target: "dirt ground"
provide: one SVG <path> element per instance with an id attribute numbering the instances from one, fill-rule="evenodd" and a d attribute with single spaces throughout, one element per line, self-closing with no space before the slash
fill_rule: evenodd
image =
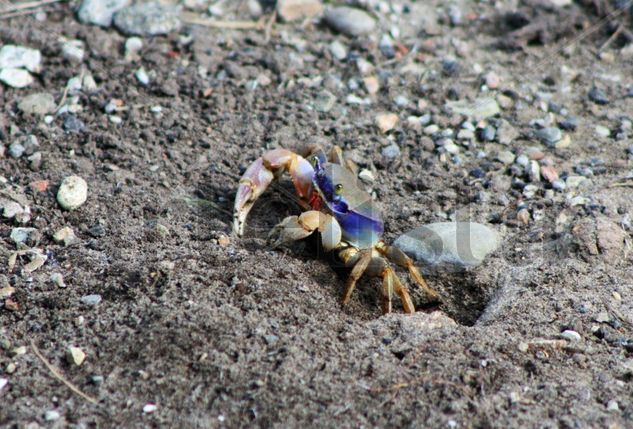
<path id="1" fill-rule="evenodd" d="M 633 57 L 618 37 L 602 48 L 610 34 L 607 28 L 587 32 L 601 21 L 591 6 L 571 5 L 581 19 L 560 35 L 550 26 L 534 37 L 515 33 L 505 12 L 532 9 L 512 2 L 459 2 L 464 22 L 451 24 L 443 2 L 429 4 L 437 19 L 429 31 L 401 31 L 401 44 L 418 52 L 387 59 L 372 37 L 348 38 L 314 22 L 275 23 L 268 38 L 265 30 L 222 30 L 190 25 L 167 36 L 145 38 L 139 59 L 124 59 L 125 35 L 78 22 L 67 2 L 48 6 L 43 20 L 28 14 L 0 21 L 0 42 L 35 47 L 43 53 L 43 67 L 34 84 L 23 90 L 0 85 L 0 141 L 6 147 L 25 134 L 38 137 L 41 165 L 7 155 L 0 157 L 1 196 L 19 195 L 32 211 L 28 225 L 40 232 L 33 244 L 48 256 L 45 265 L 29 273 L 23 255 L 9 271 L 14 220 L 0 219 L 0 287 L 14 287 L 14 294 L 0 305 L 0 378 L 9 381 L 0 391 L 0 427 L 264 427 L 633 428 L 633 256 L 630 217 L 633 213 L 633 150 L 627 153 L 633 133 L 620 123 L 633 115 Z M 299 208 L 285 197 L 286 181 L 265 195 L 252 212 L 244 239 L 231 235 L 232 201 L 241 172 L 267 149 L 278 147 L 300 148 L 310 143 L 341 146 L 360 167 L 372 171 L 376 179 L 371 187 L 384 214 L 387 241 L 421 224 L 467 217 L 502 232 L 504 244 L 479 267 L 461 273 L 421 267 L 442 297 L 441 305 L 427 306 L 413 293 L 420 312 L 404 316 L 399 302 L 391 315 L 381 316 L 377 280 L 363 280 L 347 308 L 338 305 L 347 273 L 318 249 L 318 240 L 312 239 L 275 251 L 266 244 L 267 229 Z M 517 132 L 509 143 L 473 141 L 455 159 L 438 150 L 423 128 L 408 127 L 407 116 L 431 114 L 433 124 L 458 131 L 464 118 L 445 108 L 449 100 L 472 100 L 482 96 L 503 97 L 502 113 L 489 121 L 508 124 Z M 552 192 L 545 180 L 538 181 L 536 195 L 526 198 L 512 166 L 495 161 L 495 154 L 506 149 L 518 155 L 536 146 L 560 174 L 592 167 L 591 179 L 578 188 Z M 16 104 L 27 94 L 45 91 L 61 101 L 67 81 L 82 70 L 93 75 L 99 89 L 79 94 L 80 112 L 55 117 L 51 123 L 19 111 Z M 534 138 L 535 120 L 564 119 L 552 102 L 579 119 L 568 146 L 553 148 Z M 61 180 L 72 173 L 85 178 L 90 188 L 87 203 L 71 213 L 60 208 L 55 198 Z M 60 37 L 84 40 L 88 54 L 80 66 L 69 64 L 60 53 Z M 372 62 L 382 87 L 376 95 L 366 95 L 354 57 Z M 521 14 L 526 19 L 566 22 L 566 8 Z M 64 377 L 97 402 L 92 403 L 63 385 L 36 354 L 38 350 Z M 377 113 L 396 112 L 401 121 L 385 135 L 374 126 Z M 312 107 L 324 88 L 337 97 L 334 109 L 322 113 Z M 80 241 L 68 246 L 53 241 L 53 234 L 66 225 L 72 228 Z M 113 124 L 103 109 L 113 99 L 122 99 L 121 124 Z M 67 347 L 78 346 L 88 355 L 80 367 L 66 361 Z M 334 59 L 327 47 L 338 39 L 350 49 L 348 60 Z M 482 75 L 492 71 L 500 78 L 498 89 L 482 89 Z M 605 92 L 609 104 L 597 104 L 587 96 L 594 85 Z M 142 65 L 153 78 L 148 86 L 139 85 L 133 73 Z M 369 106 L 345 102 L 349 93 L 371 98 Z M 402 149 L 396 157 L 385 156 L 382 149 L 394 142 Z M 81 298 L 97 293 L 103 300 L 94 307 Z M 63 274 L 65 289 L 50 281 L 52 273 Z M 609 128 L 610 136 L 596 135 L 597 124 Z M 411 101 L 405 107 L 393 103 L 399 94 Z M 42 192 L 32 183 L 38 180 L 50 181 Z M 238 10 L 225 19 L 249 19 Z M 577 332 L 579 340 L 560 335 L 565 331 Z M 528 209 L 527 222 L 517 213 Z M 53 409 L 60 417 L 46 420 Z M 390 28 L 383 15 L 380 28 Z"/>

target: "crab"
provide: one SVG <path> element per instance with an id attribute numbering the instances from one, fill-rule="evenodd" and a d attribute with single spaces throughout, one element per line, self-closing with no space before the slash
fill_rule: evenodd
<path id="1" fill-rule="evenodd" d="M 347 280 L 341 302 L 344 307 L 349 302 L 358 280 L 364 275 L 382 278 L 381 305 L 383 314 L 391 312 L 393 292 L 399 296 L 405 313 L 415 313 L 415 308 L 407 288 L 399 279 L 389 261 L 405 269 L 433 302 L 439 299 L 438 293 L 429 287 L 412 260 L 399 248 L 387 244 L 381 237 L 384 231 L 381 213 L 367 191 L 361 188 L 357 182 L 355 165 L 343 158 L 343 151 L 335 145 L 327 156 L 322 148 L 312 147 L 306 157 L 286 149 L 275 149 L 267 152 L 248 167 L 240 180 L 235 199 L 233 229 L 238 236 L 243 236 L 247 216 L 259 196 L 277 179 L 285 172 L 289 174 L 301 204 L 307 210 L 299 215 L 286 217 L 270 231 L 269 237 L 275 247 L 305 238 L 317 231 L 321 234 L 323 250 L 336 252 L 338 257 L 351 271 Z"/>

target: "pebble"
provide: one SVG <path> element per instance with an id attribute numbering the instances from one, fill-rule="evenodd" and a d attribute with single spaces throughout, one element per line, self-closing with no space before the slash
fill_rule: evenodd
<path id="1" fill-rule="evenodd" d="M 612 412 L 620 410 L 618 402 L 614 400 L 609 400 L 607 404 L 607 410 Z"/>
<path id="2" fill-rule="evenodd" d="M 34 73 L 39 73 L 41 69 L 41 54 L 39 50 L 28 48 L 23 46 L 11 45 L 4 45 L 0 50 L 0 69 L 21 69 L 23 68 Z"/>
<path id="3" fill-rule="evenodd" d="M 63 275 L 59 273 L 52 273 L 50 277 L 50 281 L 57 286 L 61 288 L 65 288 L 66 286 L 65 282 L 64 281 Z"/>
<path id="4" fill-rule="evenodd" d="M 609 99 L 604 91 L 596 87 L 594 87 L 589 91 L 588 95 L 589 99 L 595 103 L 601 105 L 605 105 L 609 103 Z"/>
<path id="5" fill-rule="evenodd" d="M 556 127 L 547 127 L 536 131 L 535 135 L 540 141 L 549 146 L 554 146 L 557 142 L 561 140 L 562 136 L 562 133 L 560 129 Z"/>
<path id="6" fill-rule="evenodd" d="M 323 6 L 320 0 L 277 0 L 276 10 L 278 15 L 283 21 L 287 22 L 309 18 L 313 17 L 319 14 L 323 11 Z"/>
<path id="7" fill-rule="evenodd" d="M 497 155 L 496 159 L 503 163 L 503 164 L 508 165 L 512 164 L 515 160 L 515 155 L 510 151 L 502 151 L 497 154 Z"/>
<path id="8" fill-rule="evenodd" d="M 498 143 L 505 145 L 511 144 L 514 140 L 518 138 L 520 134 L 508 121 L 504 120 L 500 120 L 496 131 L 497 137 L 496 139 Z"/>
<path id="9" fill-rule="evenodd" d="M 125 60 L 130 61 L 136 60 L 140 58 L 138 54 L 143 46 L 143 40 L 138 37 L 131 37 L 126 40 L 125 45 Z"/>
<path id="10" fill-rule="evenodd" d="M 496 132 L 495 128 L 489 125 L 486 126 L 478 129 L 478 135 L 480 140 L 486 142 L 493 142 L 496 136 Z"/>
<path id="11" fill-rule="evenodd" d="M 46 93 L 35 93 L 24 97 L 20 100 L 17 107 L 21 111 L 26 114 L 44 115 L 55 111 L 56 106 L 53 95 Z"/>
<path id="12" fill-rule="evenodd" d="M 69 176 L 62 181 L 57 196 L 57 201 L 63 209 L 71 211 L 80 207 L 87 200 L 88 192 L 87 182 L 82 178 L 78 176 Z"/>
<path id="13" fill-rule="evenodd" d="M 70 364 L 75 364 L 73 365 L 79 366 L 85 361 L 86 355 L 80 348 L 72 346 L 70 346 L 67 350 L 67 359 Z"/>
<path id="14" fill-rule="evenodd" d="M 399 118 L 395 113 L 381 113 L 376 116 L 375 121 L 376 125 L 382 134 L 386 133 L 394 128 L 398 122 Z"/>
<path id="15" fill-rule="evenodd" d="M 27 71 L 22 69 L 14 68 L 5 68 L 0 71 L 0 80 L 7 85 L 16 88 L 23 88 L 33 83 L 34 79 L 32 75 Z"/>
<path id="16" fill-rule="evenodd" d="M 36 228 L 24 227 L 19 227 L 11 229 L 10 237 L 13 242 L 17 245 L 27 243 L 28 240 L 32 241 L 36 240 L 38 232 Z"/>
<path id="17" fill-rule="evenodd" d="M 344 6 L 327 9 L 325 13 L 324 18 L 325 23 L 338 32 L 351 36 L 358 36 L 370 33 L 374 30 L 376 24 L 374 19 L 368 14 L 362 10 Z"/>
<path id="18" fill-rule="evenodd" d="M 447 153 L 453 154 L 457 154 L 461 151 L 460 150 L 459 146 L 454 143 L 451 139 L 443 139 L 441 145 Z"/>
<path id="19" fill-rule="evenodd" d="M 58 411 L 54 410 L 48 410 L 47 412 L 46 410 L 44 417 L 45 421 L 53 421 L 58 420 L 61 416 L 61 415 Z"/>
<path id="20" fill-rule="evenodd" d="M 11 219 L 25 212 L 21 205 L 14 201 L 10 201 L 0 200 L 0 206 L 3 210 L 3 217 L 8 218 L 6 219 Z"/>
<path id="21" fill-rule="evenodd" d="M 15 141 L 10 145 L 8 149 L 8 153 L 11 157 L 16 159 L 22 157 L 22 156 L 25 152 L 25 148 L 24 147 L 19 141 Z"/>
<path id="22" fill-rule="evenodd" d="M 540 182 L 541 173 L 540 170 L 540 166 L 538 162 L 534 160 L 531 160 L 528 165 L 527 169 L 527 173 L 529 178 L 531 182 Z"/>
<path id="23" fill-rule="evenodd" d="M 120 116 L 114 115 L 109 115 L 108 117 L 109 121 L 113 124 L 118 125 L 122 123 L 122 119 Z"/>
<path id="24" fill-rule="evenodd" d="M 547 166 L 547 165 L 541 167 L 541 175 L 547 182 L 552 183 L 557 180 L 558 180 L 558 173 L 554 167 L 552 166 Z"/>
<path id="25" fill-rule="evenodd" d="M 366 90 L 368 94 L 372 95 L 376 94 L 379 90 L 380 88 L 380 84 L 378 78 L 375 76 L 368 76 L 363 79 L 363 83 Z"/>
<path id="26" fill-rule="evenodd" d="M 516 215 L 517 220 L 524 225 L 528 225 L 530 221 L 530 213 L 528 209 L 524 208 L 520 210 L 519 210 Z"/>
<path id="27" fill-rule="evenodd" d="M 180 8 L 175 5 L 164 5 L 157 2 L 148 2 L 146 3 L 141 3 L 126 7 L 118 12 L 114 17 L 114 25 L 122 32 L 127 35 L 150 36 L 165 34 L 179 30 L 181 25 L 180 16 Z"/>
<path id="28" fill-rule="evenodd" d="M 101 303 L 102 299 L 101 295 L 97 294 L 89 294 L 91 295 L 86 295 L 81 297 L 80 299 L 83 304 L 89 306 L 95 306 Z"/>
<path id="29" fill-rule="evenodd" d="M 346 58 L 348 54 L 346 46 L 338 40 L 334 40 L 329 46 L 329 50 L 333 57 L 341 61 L 345 59 Z"/>
<path id="30" fill-rule="evenodd" d="M 529 165 L 529 157 L 525 154 L 520 154 L 516 159 L 516 164 L 517 164 L 525 168 Z"/>
<path id="31" fill-rule="evenodd" d="M 525 198 L 527 199 L 531 199 L 535 197 L 539 189 L 539 187 L 535 185 L 530 184 L 525 186 L 522 193 Z"/>
<path id="32" fill-rule="evenodd" d="M 130 4 L 131 0 L 84 0 L 78 10 L 78 17 L 81 22 L 85 24 L 94 24 L 104 27 L 108 27 L 112 24 L 113 16 L 116 12 L 124 8 Z"/>
<path id="33" fill-rule="evenodd" d="M 326 90 L 322 90 L 317 96 L 314 102 L 314 107 L 316 111 L 325 113 L 330 111 L 336 104 L 337 99 L 335 95 L 330 92 Z"/>
<path id="34" fill-rule="evenodd" d="M 394 102 L 398 107 L 403 108 L 409 105 L 409 100 L 406 96 L 402 95 L 399 95 L 395 97 Z"/>
<path id="35" fill-rule="evenodd" d="M 402 235 L 395 240 L 394 244 L 419 262 L 432 265 L 442 265 L 446 264 L 464 268 L 477 266 L 481 264 L 487 255 L 496 250 L 500 243 L 499 234 L 494 230 L 482 224 L 471 222 L 442 222 L 425 225 L 410 231 Z"/>
<path id="36" fill-rule="evenodd" d="M 611 134 L 611 130 L 607 127 L 601 125 L 597 125 L 595 128 L 595 131 L 598 136 L 603 137 L 609 137 Z"/>
<path id="37" fill-rule="evenodd" d="M 78 118 L 73 114 L 68 114 L 64 116 L 63 128 L 66 132 L 73 133 L 80 133 L 86 131 L 86 126 L 84 122 Z"/>
<path id="38" fill-rule="evenodd" d="M 457 136 L 457 140 L 473 140 L 476 134 L 472 131 L 467 129 L 462 129 L 458 132 Z"/>
<path id="39" fill-rule="evenodd" d="M 481 98 L 471 102 L 466 100 L 450 101 L 445 105 L 453 112 L 478 121 L 500 114 L 501 110 L 497 102 L 494 98 Z"/>
<path id="40" fill-rule="evenodd" d="M 383 148 L 381 152 L 382 156 L 383 156 L 390 159 L 396 158 L 400 155 L 401 151 L 398 145 L 394 143 L 390 145 Z"/>
<path id="41" fill-rule="evenodd" d="M 79 242 L 73 231 L 71 227 L 64 227 L 54 233 L 53 238 L 56 243 L 60 243 L 64 245 L 64 246 L 68 246 L 77 242 Z"/>
<path id="42" fill-rule="evenodd" d="M 6 387 L 9 381 L 8 379 L 4 378 L 0 378 L 0 391 L 5 387 Z"/>
<path id="43" fill-rule="evenodd" d="M 3 300 L 12 296 L 15 292 L 15 288 L 10 286 L 6 286 L 4 287 L 0 287 L 0 300 Z"/>
<path id="44" fill-rule="evenodd" d="M 484 77 L 484 82 L 486 86 L 490 89 L 496 89 L 498 88 L 500 84 L 500 80 L 499 76 L 495 73 L 491 71 L 487 73 Z"/>
<path id="45" fill-rule="evenodd" d="M 373 174 L 370 170 L 366 169 L 362 169 L 359 173 L 358 176 L 361 180 L 367 183 L 372 183 L 376 180 Z"/>
<path id="46" fill-rule="evenodd" d="M 426 126 L 423 131 L 425 135 L 433 135 L 439 132 L 440 129 L 438 125 L 436 124 L 432 124 L 427 126 Z"/>
<path id="47" fill-rule="evenodd" d="M 571 188 L 569 189 L 574 189 L 578 187 L 584 182 L 588 179 L 582 176 L 572 175 L 573 176 L 568 176 L 565 181 L 566 187 Z"/>
<path id="48" fill-rule="evenodd" d="M 579 333 L 575 331 L 571 330 L 565 330 L 559 335 L 563 338 L 571 342 L 578 342 L 582 339 Z"/>
<path id="49" fill-rule="evenodd" d="M 155 412 L 157 409 L 158 408 L 156 404 L 150 403 L 149 403 L 143 406 L 143 413 L 148 414 Z"/>
<path id="50" fill-rule="evenodd" d="M 135 76 L 139 83 L 144 86 L 148 86 L 150 82 L 150 80 L 149 76 L 143 67 L 141 67 L 135 72 Z"/>
<path id="51" fill-rule="evenodd" d="M 73 63 L 80 63 L 83 61 L 85 53 L 85 45 L 83 41 L 79 40 L 69 40 L 64 42 L 62 46 L 62 54 L 64 58 Z"/>
<path id="52" fill-rule="evenodd" d="M 579 122 L 578 118 L 573 116 L 570 116 L 565 118 L 558 123 L 559 127 L 567 131 L 574 131 L 578 128 Z"/>

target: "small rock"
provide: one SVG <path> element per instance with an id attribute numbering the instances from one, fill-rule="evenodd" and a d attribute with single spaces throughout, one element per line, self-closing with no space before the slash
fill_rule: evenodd
<path id="1" fill-rule="evenodd" d="M 72 346 L 67 349 L 67 359 L 69 363 L 74 365 L 79 366 L 83 363 L 86 357 L 85 353 L 81 349 L 77 347 Z"/>
<path id="2" fill-rule="evenodd" d="M 377 127 L 383 134 L 386 133 L 394 128 L 398 122 L 398 115 L 391 113 L 383 113 L 377 115 L 375 121 Z"/>
<path id="3" fill-rule="evenodd" d="M 558 173 L 554 167 L 552 166 L 542 166 L 541 169 L 541 175 L 547 182 L 552 183 L 558 179 Z"/>
<path id="4" fill-rule="evenodd" d="M 401 152 L 399 146 L 394 143 L 390 145 L 383 148 L 381 152 L 382 156 L 391 159 L 397 158 L 400 154 Z"/>
<path id="5" fill-rule="evenodd" d="M 61 416 L 59 412 L 55 410 L 47 410 L 44 416 L 46 422 L 47 421 L 54 421 L 58 420 Z"/>
<path id="6" fill-rule="evenodd" d="M 22 157 L 26 150 L 24 146 L 18 141 L 15 141 L 9 146 L 8 151 L 9 156 L 16 159 Z"/>
<path id="7" fill-rule="evenodd" d="M 150 414 L 156 411 L 158 407 L 156 406 L 158 405 L 151 403 L 147 403 L 149 404 L 144 405 L 143 409 L 143 413 L 146 414 Z"/>
<path id="8" fill-rule="evenodd" d="M 498 75 L 492 71 L 487 73 L 484 77 L 484 82 L 488 88 L 493 89 L 497 89 L 500 83 L 500 79 Z"/>
<path id="9" fill-rule="evenodd" d="M 0 50 L 0 69 L 20 69 L 24 68 L 33 73 L 38 73 L 41 69 L 41 54 L 39 50 L 29 48 L 21 46 L 11 45 L 4 45 Z"/>
<path id="10" fill-rule="evenodd" d="M 370 33 L 375 29 L 375 20 L 367 13 L 359 9 L 343 6 L 329 9 L 325 12 L 324 20 L 330 27 L 339 32 L 351 36 L 358 36 Z"/>
<path id="11" fill-rule="evenodd" d="M 63 288 L 67 287 L 66 286 L 62 274 L 58 273 L 52 273 L 50 277 L 50 281 L 58 287 Z"/>
<path id="12" fill-rule="evenodd" d="M 53 96 L 48 93 L 33 93 L 21 99 L 17 106 L 20 111 L 27 114 L 44 115 L 55 111 L 56 105 Z"/>
<path id="13" fill-rule="evenodd" d="M 497 142 L 504 145 L 508 145 L 518 138 L 520 134 L 508 121 L 504 120 L 500 120 L 496 130 L 497 137 L 496 135 Z"/>
<path id="14" fill-rule="evenodd" d="M 87 200 L 88 190 L 87 184 L 85 180 L 78 176 L 69 176 L 62 181 L 57 196 L 57 201 L 63 209 L 71 211 L 77 209 Z"/>
<path id="15" fill-rule="evenodd" d="M 562 136 L 562 133 L 560 129 L 556 127 L 546 127 L 535 132 L 535 135 L 540 141 L 549 146 L 554 146 L 557 142 L 561 140 Z"/>
<path id="16" fill-rule="evenodd" d="M 609 137 L 611 134 L 611 130 L 607 127 L 601 125 L 597 125 L 595 128 L 595 131 L 598 136 L 603 137 Z"/>
<path id="17" fill-rule="evenodd" d="M 555 143 L 554 148 L 557 149 L 562 149 L 567 148 L 572 145 L 571 144 L 571 138 L 568 134 L 564 134 L 566 135 L 563 135 L 562 139 Z"/>
<path id="18" fill-rule="evenodd" d="M 72 114 L 67 114 L 64 118 L 63 127 L 66 132 L 77 134 L 85 131 L 86 127 L 85 123 L 76 116 Z"/>
<path id="19" fill-rule="evenodd" d="M 379 90 L 380 86 L 378 78 L 375 76 L 368 76 L 363 79 L 363 82 L 366 90 L 368 94 L 373 95 L 375 95 Z"/>
<path id="20" fill-rule="evenodd" d="M 512 152 L 508 151 L 502 151 L 497 154 L 497 155 L 496 159 L 503 163 L 503 164 L 508 165 L 512 164 L 515 160 L 515 156 Z"/>
<path id="21" fill-rule="evenodd" d="M 83 41 L 79 40 L 69 40 L 64 42 L 62 46 L 62 53 L 63 57 L 72 63 L 80 63 L 83 61 L 85 53 L 85 45 Z"/>
<path id="22" fill-rule="evenodd" d="M 330 92 L 326 90 L 322 90 L 317 96 L 314 102 L 314 107 L 316 111 L 325 113 L 330 111 L 336 104 L 337 100 L 335 95 Z"/>
<path id="23" fill-rule="evenodd" d="M 587 181 L 586 177 L 573 175 L 567 177 L 565 183 L 568 188 L 573 189 L 574 189 L 580 186 L 583 182 Z"/>
<path id="24" fill-rule="evenodd" d="M 0 300 L 3 300 L 12 296 L 15 292 L 15 288 L 10 286 L 0 287 Z"/>
<path id="25" fill-rule="evenodd" d="M 531 160 L 528 165 L 527 170 L 528 176 L 531 182 L 540 182 L 541 172 L 540 166 L 538 162 L 534 160 Z"/>
<path id="26" fill-rule="evenodd" d="M 102 299 L 101 295 L 97 294 L 92 294 L 90 295 L 86 295 L 81 297 L 81 301 L 84 305 L 91 306 L 95 306 L 101 303 Z"/>
<path id="27" fill-rule="evenodd" d="M 607 404 L 607 410 L 611 412 L 615 412 L 620 410 L 618 402 L 615 400 L 609 400 Z"/>
<path id="28" fill-rule="evenodd" d="M 8 385 L 9 380 L 5 378 L 0 378 L 0 391 L 2 391 L 2 389 Z"/>
<path id="29" fill-rule="evenodd" d="M 128 61 L 132 61 L 136 60 L 140 58 L 138 54 L 143 46 L 143 40 L 138 37 L 131 37 L 126 40 L 125 45 L 125 59 Z"/>
<path id="30" fill-rule="evenodd" d="M 0 71 L 0 80 L 7 85 L 16 88 L 23 88 L 33 83 L 34 79 L 28 71 L 22 69 L 12 68 L 5 68 Z"/>
<path id="31" fill-rule="evenodd" d="M 93 24 L 108 28 L 112 23 L 113 15 L 118 11 L 129 5 L 131 0 L 84 0 L 78 10 L 78 17 L 81 22 L 85 24 Z"/>
<path id="32" fill-rule="evenodd" d="M 278 15 L 283 21 L 287 22 L 309 18 L 313 17 L 319 14 L 324 10 L 320 0 L 277 0 L 276 10 Z"/>
<path id="33" fill-rule="evenodd" d="M 36 228 L 18 227 L 20 228 L 12 228 L 10 236 L 11 240 L 17 245 L 22 244 L 26 244 L 28 241 L 35 242 L 39 241 L 38 232 Z"/>
<path id="34" fill-rule="evenodd" d="M 466 129 L 460 129 L 460 130 L 457 135 L 457 139 L 460 140 L 473 140 L 475 136 L 474 132 L 470 130 Z"/>
<path id="35" fill-rule="evenodd" d="M 348 54 L 347 49 L 340 41 L 336 40 L 329 45 L 329 50 L 332 55 L 332 56 L 340 61 L 344 60 L 347 56 Z"/>
<path id="36" fill-rule="evenodd" d="M 455 113 L 468 117 L 477 121 L 485 119 L 499 114 L 501 110 L 497 102 L 494 98 L 481 98 L 471 102 L 465 100 L 451 101 L 446 104 L 449 109 Z"/>
<path id="37" fill-rule="evenodd" d="M 426 126 L 423 131 L 425 135 L 431 135 L 431 136 L 439 132 L 440 129 L 438 125 L 436 124 L 433 124 Z"/>
<path id="38" fill-rule="evenodd" d="M 590 100 L 597 104 L 601 105 L 605 105 L 609 103 L 609 99 L 604 91 L 596 87 L 593 87 L 589 92 L 588 96 Z"/>
<path id="39" fill-rule="evenodd" d="M 519 210 L 516 215 L 517 219 L 520 223 L 524 225 L 528 225 L 530 221 L 530 213 L 528 209 L 524 208 L 520 210 Z"/>
<path id="40" fill-rule="evenodd" d="M 135 72 L 135 76 L 139 83 L 144 86 L 148 86 L 150 82 L 150 80 L 149 76 L 143 67 L 141 67 Z"/>
<path id="41" fill-rule="evenodd" d="M 495 128 L 489 125 L 486 126 L 478 129 L 478 135 L 480 140 L 484 142 L 493 142 L 496 136 L 496 132 Z"/>
<path id="42" fill-rule="evenodd" d="M 53 236 L 54 242 L 61 243 L 65 246 L 69 246 L 79 241 L 78 240 L 73 231 L 71 227 L 63 227 L 54 234 Z"/>
<path id="43" fill-rule="evenodd" d="M 578 342 L 582 339 L 579 333 L 575 331 L 571 330 L 565 330 L 559 335 L 563 338 L 571 342 Z"/>
<path id="44" fill-rule="evenodd" d="M 157 2 L 149 2 L 145 3 L 141 3 L 126 7 L 114 15 L 114 25 L 122 32 L 127 35 L 150 36 L 165 34 L 179 30 L 181 25 L 180 16 L 180 7 L 175 5 L 164 5 Z"/>
<path id="45" fill-rule="evenodd" d="M 370 170 L 366 169 L 363 169 L 359 172 L 358 177 L 364 182 L 369 183 L 373 183 L 375 182 L 375 178 L 373 174 Z"/>
<path id="46" fill-rule="evenodd" d="M 558 123 L 559 127 L 567 131 L 575 131 L 579 125 L 579 121 L 577 117 L 570 116 L 562 120 Z"/>
<path id="47" fill-rule="evenodd" d="M 424 225 L 402 235 L 393 243 L 417 261 L 432 265 L 447 264 L 463 268 L 480 265 L 488 254 L 496 250 L 500 243 L 499 234 L 494 230 L 484 225 L 471 222 L 443 222 Z"/>

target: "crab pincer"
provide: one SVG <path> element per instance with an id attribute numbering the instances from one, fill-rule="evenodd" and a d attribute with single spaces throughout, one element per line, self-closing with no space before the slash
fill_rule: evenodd
<path id="1" fill-rule="evenodd" d="M 245 222 L 247 216 L 257 198 L 266 190 L 273 180 L 287 171 L 290 175 L 296 191 L 300 198 L 305 198 L 311 195 L 313 170 L 312 166 L 306 159 L 295 153 L 285 149 L 276 149 L 266 153 L 250 165 L 240 180 L 234 204 L 234 215 L 233 228 L 239 237 L 243 235 Z"/>

